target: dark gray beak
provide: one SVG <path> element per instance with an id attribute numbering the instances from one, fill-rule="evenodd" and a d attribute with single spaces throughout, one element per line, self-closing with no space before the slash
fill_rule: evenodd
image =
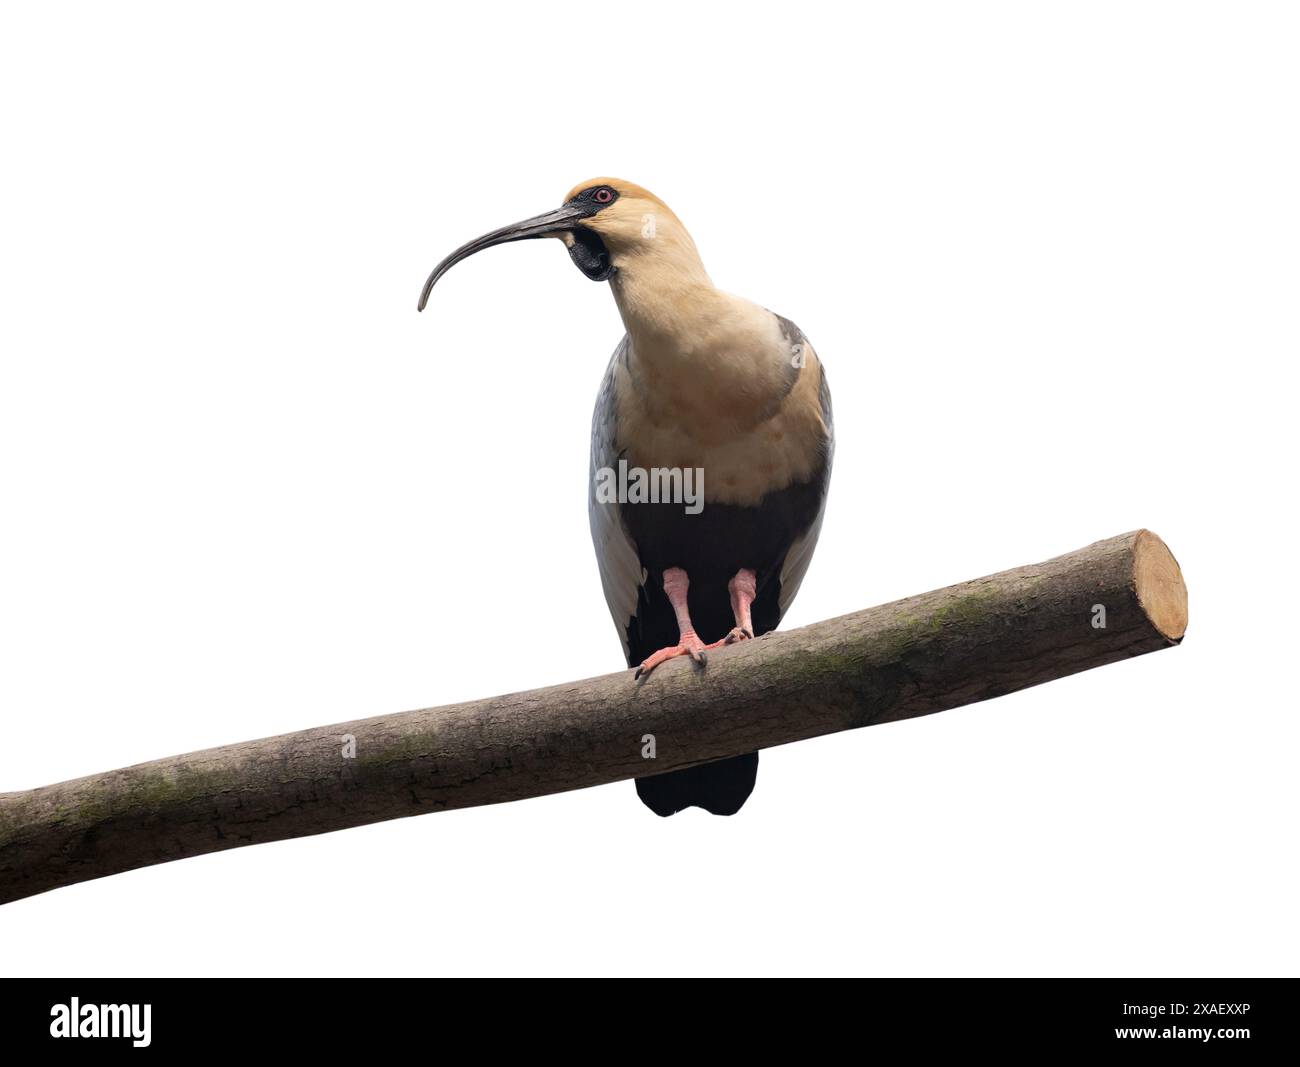
<path id="1" fill-rule="evenodd" d="M 436 266 L 424 284 L 417 307 L 419 311 L 423 312 L 435 283 L 455 264 L 484 249 L 497 245 L 519 240 L 546 237 L 555 237 L 564 232 L 572 232 L 578 222 L 591 214 L 590 207 L 583 205 L 566 205 L 560 208 L 524 221 L 494 230 L 467 243 L 450 254 Z"/>

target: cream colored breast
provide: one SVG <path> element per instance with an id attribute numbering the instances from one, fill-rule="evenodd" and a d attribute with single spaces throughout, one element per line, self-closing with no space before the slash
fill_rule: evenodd
<path id="1" fill-rule="evenodd" d="M 821 462 L 828 433 L 820 405 L 821 366 L 810 346 L 804 344 L 801 366 L 751 368 L 740 374 L 725 366 L 692 388 L 691 374 L 680 375 L 675 383 L 659 375 L 647 375 L 637 363 L 619 366 L 615 382 L 618 395 L 618 446 L 636 467 L 703 468 L 705 501 L 753 506 L 764 494 L 813 477 Z"/>

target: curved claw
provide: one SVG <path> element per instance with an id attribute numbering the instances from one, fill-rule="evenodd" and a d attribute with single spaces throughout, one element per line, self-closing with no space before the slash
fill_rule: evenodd
<path id="1" fill-rule="evenodd" d="M 693 662 L 702 667 L 707 665 L 706 648 L 716 646 L 705 646 L 693 632 L 685 635 L 677 645 L 658 650 L 644 660 L 636 669 L 634 676 L 635 680 L 647 675 L 662 663 L 670 659 L 688 655 Z"/>

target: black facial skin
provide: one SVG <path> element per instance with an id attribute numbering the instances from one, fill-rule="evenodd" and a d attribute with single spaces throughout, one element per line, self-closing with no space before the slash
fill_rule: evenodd
<path id="1" fill-rule="evenodd" d="M 588 215 L 593 215 L 600 210 L 609 206 L 618 199 L 619 193 L 611 187 L 602 185 L 591 187 L 580 192 L 568 201 L 566 206 L 582 206 Z M 607 197 L 609 199 L 597 200 L 598 196 Z"/>
<path id="2" fill-rule="evenodd" d="M 597 281 L 607 280 L 615 272 L 607 248 L 597 233 L 580 223 L 618 200 L 618 191 L 608 186 L 600 185 L 583 190 L 558 209 L 525 221 L 495 230 L 462 246 L 439 263 L 425 283 L 416 310 L 423 310 L 436 283 L 453 265 L 481 250 L 496 245 L 520 240 L 555 236 L 566 231 L 573 237 L 573 243 L 569 250 L 572 259 L 587 278 Z"/>
<path id="3" fill-rule="evenodd" d="M 586 277 L 594 281 L 605 281 L 615 273 L 607 248 L 596 231 L 576 224 L 571 231 L 574 241 L 568 249 L 571 259 Z M 583 209 L 584 217 L 589 217 L 616 201 L 619 195 L 617 191 L 607 186 L 595 186 L 582 191 L 565 205 Z M 597 199 L 598 194 L 609 194 L 609 199 L 602 201 Z"/>

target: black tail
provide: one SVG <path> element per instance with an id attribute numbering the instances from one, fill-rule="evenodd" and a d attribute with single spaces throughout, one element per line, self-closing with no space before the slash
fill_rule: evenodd
<path id="1" fill-rule="evenodd" d="M 698 806 L 715 815 L 733 815 L 742 807 L 754 788 L 758 765 L 758 753 L 754 752 L 676 771 L 636 779 L 636 790 L 643 803 L 657 814 L 666 817 L 692 806 Z"/>

